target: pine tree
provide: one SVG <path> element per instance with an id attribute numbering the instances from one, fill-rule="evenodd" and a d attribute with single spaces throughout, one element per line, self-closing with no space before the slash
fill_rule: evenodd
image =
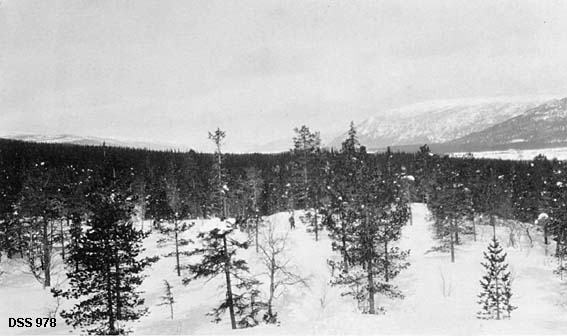
<path id="1" fill-rule="evenodd" d="M 261 221 L 259 205 L 260 201 L 261 187 L 264 182 L 261 175 L 261 170 L 255 167 L 251 167 L 246 170 L 247 178 L 250 189 L 250 199 L 251 201 L 247 208 L 246 214 L 245 216 L 248 223 L 253 225 L 254 231 L 254 239 L 256 248 L 256 252 L 258 252 L 259 246 L 258 239 L 259 241 L 259 226 Z"/>
<path id="2" fill-rule="evenodd" d="M 212 219 L 213 227 L 209 230 L 200 233 L 197 237 L 203 245 L 185 254 L 189 256 L 198 255 L 202 257 L 198 264 L 190 264 L 186 266 L 192 274 L 182 280 L 185 285 L 198 278 L 213 278 L 221 274 L 225 275 L 226 294 L 225 299 L 210 315 L 215 316 L 215 322 L 221 321 L 221 314 L 228 310 L 232 329 L 237 329 L 238 326 L 244 327 L 254 325 L 250 320 L 250 314 L 246 312 L 247 307 L 251 308 L 259 293 L 255 288 L 258 283 L 247 276 L 249 269 L 245 260 L 236 258 L 239 249 L 247 249 L 249 245 L 247 239 L 242 239 L 242 232 L 236 229 L 234 223 L 227 219 L 227 201 L 226 197 L 228 190 L 226 182 L 226 175 L 223 165 L 222 142 L 227 134 L 219 128 L 214 132 L 209 132 L 209 138 L 215 143 L 215 160 L 213 166 L 213 177 L 212 181 L 216 212 L 220 219 Z M 248 305 L 245 301 L 249 300 Z M 240 320 L 236 321 L 238 316 Z"/>
<path id="3" fill-rule="evenodd" d="M 313 212 L 307 211 L 305 218 L 306 224 L 311 226 L 315 235 L 315 240 L 318 240 L 319 227 L 318 220 L 318 211 L 321 195 L 321 175 L 320 171 L 321 167 L 321 151 L 320 147 L 321 143 L 319 132 L 311 132 L 307 126 L 304 125 L 299 128 L 294 129 L 296 135 L 293 139 L 294 145 L 293 152 L 295 157 L 293 182 L 292 186 L 293 190 L 293 199 L 296 203 L 292 207 L 298 206 L 306 210 L 313 208 Z"/>
<path id="4" fill-rule="evenodd" d="M 460 234 L 462 230 L 463 222 L 472 216 L 473 212 L 471 190 L 462 183 L 466 178 L 463 172 L 456 167 L 452 167 L 450 162 L 445 159 L 437 163 L 434 167 L 434 177 L 431 182 L 431 187 L 428 193 L 428 201 L 427 205 L 435 220 L 436 237 L 441 241 L 441 245 L 432 249 L 433 250 L 450 251 L 451 258 L 451 262 L 455 262 L 455 246 L 460 243 Z"/>
<path id="5" fill-rule="evenodd" d="M 215 157 L 212 168 L 210 173 L 212 174 L 210 184 L 212 188 L 211 192 L 213 196 L 212 199 L 214 203 L 212 207 L 215 213 L 222 219 L 228 218 L 226 196 L 228 189 L 226 178 L 226 170 L 223 166 L 223 158 L 222 147 L 224 139 L 227 134 L 218 127 L 214 133 L 209 132 L 209 139 L 213 141 L 215 145 Z"/>
<path id="6" fill-rule="evenodd" d="M 28 233 L 31 239 L 28 248 L 28 262 L 31 271 L 37 279 L 43 282 L 44 287 L 51 287 L 51 276 L 54 228 L 54 222 L 61 217 L 61 212 L 63 204 L 61 190 L 60 174 L 56 169 L 45 162 L 34 163 L 27 173 L 20 194 L 20 198 L 17 210 L 22 219 L 31 219 L 32 223 L 29 227 L 32 230 Z M 42 253 L 33 253 L 36 248 L 40 249 Z M 37 260 L 38 255 L 41 266 L 37 268 Z"/>
<path id="7" fill-rule="evenodd" d="M 394 173 L 390 160 L 392 154 L 388 151 L 386 155 L 385 167 L 378 166 L 374 158 L 366 153 L 365 148 L 361 147 L 357 155 L 347 159 L 355 163 L 352 170 L 348 169 L 344 171 L 348 180 L 353 183 L 344 183 L 339 189 L 349 190 L 344 195 L 348 198 L 344 201 L 349 209 L 346 226 L 347 230 L 331 236 L 335 239 L 339 236 L 342 241 L 337 241 L 337 245 L 341 244 L 341 253 L 348 255 L 349 268 L 345 268 L 332 282 L 333 285 L 339 285 L 348 288 L 343 294 L 352 296 L 359 302 L 359 306 L 365 313 L 374 314 L 384 309 L 376 307 L 375 300 L 376 293 L 395 298 L 403 298 L 402 293 L 390 282 L 403 269 L 410 265 L 405 261 L 410 251 L 401 251 L 394 243 L 401 238 L 401 229 L 408 219 L 408 207 L 400 174 Z"/>
<path id="8" fill-rule="evenodd" d="M 178 276 L 181 276 L 180 255 L 179 245 L 180 246 L 188 245 L 189 241 L 184 239 L 180 239 L 179 236 L 180 232 L 186 231 L 190 227 L 184 223 L 180 223 L 181 202 L 178 182 L 172 167 L 170 167 L 170 171 L 166 180 L 166 191 L 167 203 L 169 207 L 167 214 L 164 219 L 170 223 L 173 223 L 173 229 L 163 229 L 162 232 L 167 233 L 173 231 L 175 247 L 175 251 L 167 256 L 175 256 L 176 260 L 176 271 Z"/>
<path id="9" fill-rule="evenodd" d="M 22 259 L 23 257 L 23 247 L 21 226 L 18 222 L 18 217 L 16 212 L 16 208 L 19 196 L 18 194 L 21 188 L 20 179 L 16 177 L 21 173 L 22 169 L 17 169 L 16 162 L 13 158 L 6 154 L 4 148 L 0 145 L 0 259 L 1 261 L 2 250 L 6 252 L 8 258 L 12 258 L 15 253 L 19 252 Z"/>
<path id="10" fill-rule="evenodd" d="M 89 170 L 81 169 L 73 164 L 65 166 L 65 181 L 61 189 L 63 196 L 63 205 L 61 213 L 60 233 L 62 246 L 62 258 L 68 263 L 70 262 L 66 258 L 78 243 L 78 240 L 82 231 L 81 227 L 82 221 L 82 217 L 86 216 L 88 211 L 85 203 L 85 189 L 87 185 Z M 66 221 L 67 231 L 63 230 L 62 221 Z M 66 245 L 70 250 L 66 252 Z M 74 263 L 75 268 L 77 269 L 78 265 Z M 69 244 L 65 244 L 67 240 L 69 240 Z"/>
<path id="11" fill-rule="evenodd" d="M 140 231 L 136 230 L 131 220 L 133 213 L 132 195 L 125 191 L 126 187 L 117 183 L 122 179 L 116 177 L 116 170 L 112 168 L 109 175 L 108 166 L 106 165 L 101 177 L 94 178 L 86 200 L 91 216 L 87 222 L 88 229 L 80 235 L 78 244 L 74 248 L 71 258 L 76 260 L 79 268 L 67 273 L 70 287 L 65 290 L 57 289 L 52 290 L 54 296 L 80 301 L 71 309 L 62 311 L 61 316 L 75 328 L 80 327 L 90 334 L 122 334 L 128 331 L 120 322 L 137 320 L 148 311 L 143 307 L 144 299 L 140 297 L 141 292 L 137 288 L 144 279 L 142 273 L 156 258 L 138 258 L 143 251 L 142 240 L 146 235 Z"/>
<path id="12" fill-rule="evenodd" d="M 21 226 L 18 222 L 18 218 L 14 214 L 14 210 L 8 211 L 0 215 L 0 260 L 1 262 L 2 251 L 6 252 L 8 258 L 11 259 L 16 252 L 21 250 L 21 243 L 18 237 L 22 235 L 18 232 L 21 231 Z"/>
<path id="13" fill-rule="evenodd" d="M 190 256 L 196 255 L 201 256 L 199 263 L 186 265 L 191 275 L 183 279 L 183 284 L 187 285 L 198 278 L 213 278 L 225 274 L 226 293 L 220 305 L 209 314 L 215 317 L 214 321 L 219 322 L 223 313 L 228 309 L 230 315 L 232 330 L 239 326 L 244 327 L 253 325 L 251 318 L 255 316 L 246 310 L 254 308 L 253 304 L 258 301 L 258 292 L 256 287 L 260 284 L 249 277 L 249 268 L 245 260 L 237 257 L 238 251 L 242 249 L 247 249 L 249 245 L 245 234 L 237 229 L 228 221 L 222 221 L 218 219 L 211 219 L 212 229 L 199 233 L 197 237 L 200 246 L 186 253 Z"/>
<path id="14" fill-rule="evenodd" d="M 359 215 L 358 210 L 359 204 L 357 200 L 359 195 L 359 191 L 362 186 L 363 180 L 359 178 L 362 167 L 362 162 L 360 159 L 360 146 L 356 134 L 356 129 L 351 121 L 348 137 L 342 144 L 342 148 L 339 154 L 335 156 L 330 168 L 328 186 L 329 195 L 328 212 L 333 215 L 332 220 L 328 222 L 329 236 L 333 240 L 332 245 L 333 250 L 339 251 L 342 258 L 341 262 L 329 261 L 334 270 L 337 266 L 344 272 L 348 272 L 351 261 L 349 254 L 353 244 L 354 228 L 352 224 L 357 221 Z"/>
<path id="15" fill-rule="evenodd" d="M 173 319 L 174 317 L 174 311 L 173 306 L 176 301 L 175 300 L 172 291 L 172 287 L 168 281 L 164 279 L 164 295 L 160 297 L 163 301 L 159 304 L 159 306 L 164 305 L 168 305 L 170 308 L 170 318 Z"/>
<path id="16" fill-rule="evenodd" d="M 510 300 L 512 296 L 511 287 L 511 274 L 508 270 L 508 265 L 505 261 L 506 253 L 502 254 L 503 250 L 497 239 L 494 236 L 488 247 L 488 252 L 483 252 L 486 262 L 481 263 L 485 269 L 486 273 L 480 282 L 483 291 L 478 295 L 479 299 L 478 303 L 481 305 L 481 309 L 478 313 L 478 318 L 485 319 L 495 319 L 499 320 L 503 318 L 510 318 L 510 312 L 517 308 L 511 305 Z"/>

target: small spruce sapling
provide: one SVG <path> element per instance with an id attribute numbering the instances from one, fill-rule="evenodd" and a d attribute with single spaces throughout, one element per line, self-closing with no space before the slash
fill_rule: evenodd
<path id="1" fill-rule="evenodd" d="M 506 255 L 495 236 L 488 247 L 488 253 L 483 251 L 486 262 L 481 263 L 487 272 L 480 281 L 482 292 L 478 295 L 481 308 L 477 315 L 479 319 L 495 319 L 499 320 L 503 318 L 510 318 L 510 312 L 518 307 L 511 306 L 510 299 L 512 295 L 511 288 L 511 274 L 508 270 L 508 265 L 505 261 Z"/>
<path id="2" fill-rule="evenodd" d="M 175 302 L 175 300 L 172 292 L 172 288 L 173 288 L 170 283 L 166 280 L 164 280 L 164 295 L 160 297 L 163 301 L 157 305 L 161 306 L 164 305 L 168 305 L 170 309 L 170 318 L 174 320 L 174 311 L 173 306 Z"/>

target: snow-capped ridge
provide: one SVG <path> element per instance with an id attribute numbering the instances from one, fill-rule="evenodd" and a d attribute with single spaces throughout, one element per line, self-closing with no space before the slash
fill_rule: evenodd
<path id="1" fill-rule="evenodd" d="M 472 133 L 451 141 L 451 145 L 460 146 L 465 150 L 469 150 L 476 147 L 487 149 L 499 149 L 501 150 L 515 148 L 521 149 L 546 148 L 559 147 L 567 145 L 567 98 L 555 99 L 531 108 L 521 114 L 492 126 L 484 130 Z"/>
<path id="2" fill-rule="evenodd" d="M 360 143 L 370 149 L 380 149 L 389 146 L 400 146 L 442 143 L 454 140 L 475 132 L 481 131 L 499 123 L 522 114 L 533 108 L 550 101 L 550 96 L 531 97 L 504 97 L 484 98 L 441 100 L 423 102 L 388 110 L 370 117 L 356 125 Z M 346 133 L 331 141 L 331 146 L 339 148 L 341 143 L 346 137 Z"/>

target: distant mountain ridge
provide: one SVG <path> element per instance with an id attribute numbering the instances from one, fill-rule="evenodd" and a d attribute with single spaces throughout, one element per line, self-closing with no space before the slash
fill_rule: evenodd
<path id="1" fill-rule="evenodd" d="M 109 138 L 86 136 L 80 136 L 67 134 L 49 135 L 27 134 L 17 134 L 15 135 L 0 136 L 0 138 L 41 143 L 52 143 L 69 144 L 89 146 L 99 146 L 103 144 L 114 147 L 146 148 L 156 150 L 170 150 L 174 149 L 185 150 L 190 150 L 185 146 L 179 146 L 172 144 L 168 144 L 153 142 L 131 141 L 120 140 Z"/>
<path id="2" fill-rule="evenodd" d="M 387 111 L 381 115 L 371 117 L 356 125 L 360 143 L 366 146 L 370 150 L 379 150 L 389 146 L 412 146 L 420 144 L 443 144 L 483 130 L 522 114 L 550 100 L 549 96 L 541 98 L 514 98 L 508 99 L 504 98 L 442 101 L 421 103 Z M 346 132 L 332 141 L 329 145 L 336 148 L 340 148 L 340 144 L 346 137 Z"/>
<path id="3" fill-rule="evenodd" d="M 460 138 L 446 143 L 446 145 L 459 149 L 459 151 L 474 151 L 479 149 L 486 150 L 510 148 L 511 149 L 523 149 L 536 148 L 559 147 L 567 144 L 567 98 L 553 100 L 530 109 L 522 114 L 492 126 L 484 130 L 472 133 Z"/>

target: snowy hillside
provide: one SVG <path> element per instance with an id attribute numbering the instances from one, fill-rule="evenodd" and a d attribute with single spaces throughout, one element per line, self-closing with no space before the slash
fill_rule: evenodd
<path id="1" fill-rule="evenodd" d="M 221 278 L 210 281 L 198 281 L 184 287 L 174 271 L 174 258 L 161 258 L 151 269 L 142 287 L 150 313 L 132 326 L 136 334 L 258 334 L 440 334 L 453 335 L 498 334 L 564 334 L 567 329 L 567 287 L 552 271 L 556 266 L 554 258 L 546 255 L 540 234 L 532 227 L 528 229 L 534 240 L 533 247 L 523 233 L 504 226 L 498 227 L 498 236 L 507 253 L 513 279 L 512 288 L 513 292 L 512 303 L 519 308 L 514 311 L 510 320 L 490 321 L 476 319 L 477 296 L 480 291 L 479 279 L 482 273 L 481 258 L 491 236 L 492 228 L 485 226 L 478 227 L 478 242 L 466 235 L 463 244 L 457 247 L 455 264 L 451 264 L 447 253 L 427 251 L 438 244 L 433 238 L 426 208 L 423 204 L 413 204 L 413 225 L 404 227 L 401 247 L 411 249 L 410 265 L 395 281 L 406 296 L 404 300 L 394 300 L 378 297 L 378 304 L 386 308 L 386 315 L 363 315 L 358 312 L 354 301 L 348 297 L 342 297 L 340 288 L 329 287 L 330 270 L 325 261 L 333 255 L 329 238 L 323 233 L 320 241 L 315 242 L 311 233 L 307 233 L 296 212 L 297 229 L 290 231 L 287 212 L 268 217 L 281 235 L 289 231 L 290 265 L 295 265 L 295 271 L 308 279 L 308 287 L 295 286 L 288 289 L 276 302 L 275 308 L 281 321 L 280 325 L 263 325 L 254 328 L 232 331 L 227 317 L 219 324 L 210 323 L 211 317 L 205 315 L 224 295 Z M 55 301 L 17 261 L 6 262 L 3 258 L 0 269 L 6 272 L 0 276 L 0 334 L 60 334 L 79 333 L 63 325 L 62 319 L 58 316 L 56 328 L 38 328 L 22 329 L 8 328 L 6 321 L 11 317 L 45 317 L 48 309 L 55 308 Z M 172 243 L 157 243 L 164 235 L 153 233 L 145 240 L 148 255 L 163 255 L 172 251 Z M 165 279 L 173 285 L 173 294 L 177 302 L 174 306 L 174 320 L 169 319 L 169 307 L 159 305 Z M 254 274 L 260 274 L 261 267 L 253 246 L 245 254 Z M 185 238 L 192 238 L 204 226 L 211 225 L 208 221 L 199 221 L 191 230 L 185 233 Z M 509 245 L 511 232 L 516 240 L 514 246 Z M 59 270 L 56 282 L 62 282 L 64 278 Z"/>
<path id="2" fill-rule="evenodd" d="M 549 97 L 528 97 L 526 98 L 502 98 L 436 101 L 416 104 L 382 112 L 375 116 L 369 118 L 356 125 L 359 137 L 360 143 L 371 149 L 377 149 L 389 146 L 442 143 L 462 137 L 474 132 L 477 132 L 521 114 L 534 107 L 549 100 Z M 344 133 L 331 142 L 332 146 L 339 147 L 345 137 Z"/>
<path id="3" fill-rule="evenodd" d="M 532 148 L 537 148 L 556 147 L 567 143 L 567 98 L 559 100 L 553 100 L 533 108 L 520 115 L 495 125 L 482 131 L 470 134 L 464 137 L 451 142 L 450 144 L 464 147 L 479 147 L 487 149 L 494 148 L 517 148 L 521 149 Z"/>

